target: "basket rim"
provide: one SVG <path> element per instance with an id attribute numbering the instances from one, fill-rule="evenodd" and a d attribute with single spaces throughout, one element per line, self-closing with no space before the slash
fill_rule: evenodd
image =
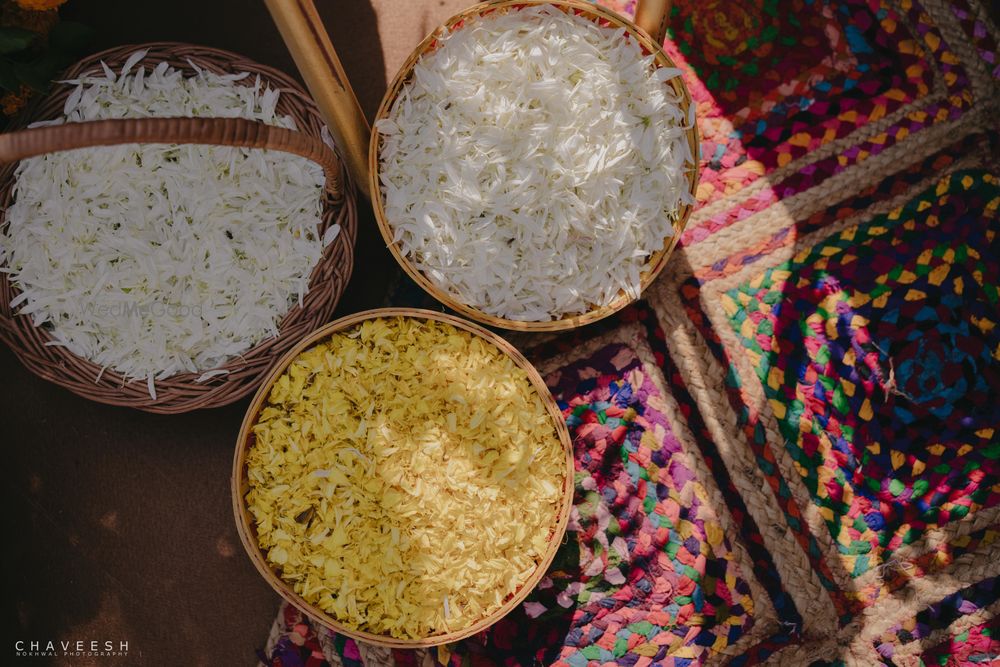
<path id="1" fill-rule="evenodd" d="M 334 192 L 328 179 L 321 194 L 322 209 L 318 233 L 337 223 L 342 230 L 310 271 L 309 288 L 301 306 L 296 302 L 277 320 L 277 335 L 264 339 L 216 368 L 230 371 L 199 383 L 195 381 L 206 371 L 180 372 L 156 382 L 157 398 L 153 399 L 145 389 L 145 378 L 127 378 L 111 368 L 102 371 L 101 366 L 60 346 L 45 346 L 54 340 L 47 329 L 35 326 L 29 317 L 9 308 L 10 298 L 21 293 L 5 273 L 0 277 L 0 337 L 31 372 L 84 398 L 111 405 L 125 406 L 156 413 L 175 413 L 226 405 L 251 394 L 272 362 L 298 337 L 329 318 L 350 277 L 357 226 L 355 189 L 346 170 L 341 169 L 340 194 Z M 101 61 L 117 67 L 138 50 L 149 51 L 137 64 L 149 67 L 166 60 L 189 77 L 197 67 L 217 72 L 250 72 L 240 85 L 252 85 L 256 77 L 279 93 L 279 111 L 296 117 L 296 130 L 320 142 L 325 124 L 317 107 L 299 83 L 282 71 L 232 51 L 178 41 L 159 41 L 117 46 L 82 57 L 65 69 L 49 92 L 33 100 L 12 123 L 12 129 L 20 129 L 37 120 L 52 118 L 73 88 L 63 82 L 100 68 Z M 0 227 L 7 224 L 6 207 L 13 199 L 17 163 L 0 166 Z"/>
<path id="2" fill-rule="evenodd" d="M 354 639 L 389 648 L 416 648 L 436 646 L 469 637 L 491 626 L 521 604 L 546 574 L 565 535 L 573 503 L 575 466 L 571 439 L 562 413 L 538 371 L 523 354 L 502 337 L 475 323 L 446 313 L 418 308 L 391 307 L 366 310 L 340 318 L 317 329 L 303 338 L 282 356 L 260 386 L 245 414 L 236 442 L 230 488 L 235 522 L 241 542 L 257 571 L 280 596 L 320 625 Z M 245 494 L 248 486 L 246 459 L 251 431 L 273 385 L 302 352 L 337 332 L 354 327 L 368 320 L 397 317 L 443 322 L 481 338 L 513 360 L 528 376 L 529 381 L 546 407 L 564 451 L 565 469 L 562 499 L 547 549 L 530 577 L 499 609 L 464 629 L 420 639 L 402 639 L 351 628 L 305 600 L 268 565 L 256 537 L 256 528 L 246 507 Z"/>
<path id="3" fill-rule="evenodd" d="M 664 239 L 663 246 L 650 255 L 640 276 L 640 292 L 633 299 L 623 291 L 609 304 L 583 313 L 545 321 L 516 320 L 493 315 L 466 303 L 433 283 L 401 250 L 384 210 L 384 194 L 380 181 L 380 151 L 382 142 L 376 124 L 387 117 L 400 91 L 410 79 L 416 62 L 433 48 L 439 36 L 458 28 L 466 19 L 500 10 L 517 9 L 529 6 L 548 5 L 598 21 L 605 21 L 626 31 L 631 39 L 635 39 L 645 52 L 654 56 L 654 68 L 679 68 L 664 50 L 630 20 L 603 6 L 577 0 L 487 0 L 459 12 L 431 31 L 412 52 L 389 85 L 374 118 L 369 146 L 369 190 L 377 224 L 388 249 L 407 275 L 427 293 L 456 312 L 487 325 L 515 331 L 546 332 L 569 330 L 604 319 L 642 298 L 642 294 L 656 279 L 666 266 L 693 212 L 694 205 L 685 203 L 679 207 L 673 235 Z M 693 162 L 688 170 L 689 194 L 695 198 L 700 176 L 700 137 L 696 122 L 685 131 Z M 694 103 L 681 75 L 665 81 L 680 95 L 680 107 L 688 114 Z"/>

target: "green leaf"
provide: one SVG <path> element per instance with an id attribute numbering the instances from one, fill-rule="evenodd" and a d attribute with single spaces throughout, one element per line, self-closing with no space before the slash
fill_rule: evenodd
<path id="1" fill-rule="evenodd" d="M 36 62 L 29 63 L 14 63 L 13 68 L 15 73 L 20 82 L 28 86 L 34 90 L 42 92 L 48 89 L 57 72 L 58 71 L 52 71 Z"/>
<path id="2" fill-rule="evenodd" d="M 53 78 L 61 74 L 65 68 L 69 66 L 73 61 L 73 57 L 65 53 L 53 50 L 50 50 L 45 52 L 33 61 L 33 66 L 43 75 Z"/>
<path id="3" fill-rule="evenodd" d="M 19 91 L 19 80 L 11 63 L 5 60 L 0 62 L 0 89 L 13 92 Z"/>
<path id="4" fill-rule="evenodd" d="M 24 50 L 36 39 L 37 34 L 29 30 L 13 27 L 4 27 L 0 29 L 0 54 L 9 54 Z"/>
<path id="5" fill-rule="evenodd" d="M 71 53 L 78 53 L 88 48 L 94 36 L 94 30 L 88 26 L 76 22 L 64 21 L 56 24 L 52 29 L 49 35 L 49 44 L 56 49 Z"/>

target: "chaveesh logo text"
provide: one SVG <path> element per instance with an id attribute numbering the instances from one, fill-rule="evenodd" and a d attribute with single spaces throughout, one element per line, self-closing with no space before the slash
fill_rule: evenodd
<path id="1" fill-rule="evenodd" d="M 99 657 L 124 656 L 128 654 L 129 646 L 129 641 L 96 640 L 56 641 L 35 641 L 19 640 L 14 643 L 15 655 L 19 657 L 54 657 L 58 656 Z"/>

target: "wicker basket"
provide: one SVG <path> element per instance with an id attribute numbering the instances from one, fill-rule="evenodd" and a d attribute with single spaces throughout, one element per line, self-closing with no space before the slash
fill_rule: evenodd
<path id="1" fill-rule="evenodd" d="M 565 534 L 574 493 L 574 467 L 571 441 L 563 416 L 540 375 L 521 353 L 499 336 L 466 320 L 434 311 L 408 308 L 389 308 L 365 311 L 339 319 L 317 330 L 290 349 L 275 366 L 256 394 L 244 418 L 237 441 L 231 483 L 233 507 L 238 532 L 242 542 L 255 567 L 277 593 L 316 622 L 336 632 L 368 643 L 395 648 L 413 648 L 431 646 L 453 642 L 481 631 L 493 624 L 521 603 L 546 573 Z M 463 630 L 414 640 L 401 639 L 379 635 L 346 627 L 328 614 L 303 599 L 268 564 L 258 542 L 255 524 L 247 509 L 245 499 L 249 489 L 245 456 L 251 443 L 251 430 L 273 385 L 297 356 L 310 347 L 339 331 L 351 328 L 368 319 L 397 316 L 444 322 L 482 338 L 510 357 L 527 375 L 551 416 L 565 453 L 566 469 L 562 499 L 547 549 L 532 575 L 498 610 Z"/>
<path id="2" fill-rule="evenodd" d="M 117 71 L 135 50 L 149 49 L 142 63 L 148 66 L 164 61 L 192 76 L 195 67 L 219 73 L 249 72 L 280 93 L 278 112 L 294 118 L 298 132 L 240 119 L 190 118 L 119 119 L 43 127 L 0 135 L 0 160 L 8 162 L 0 172 L 0 208 L 5 212 L 12 201 L 16 161 L 33 155 L 88 146 L 146 142 L 212 144 L 277 149 L 297 154 L 322 164 L 326 177 L 320 234 L 333 224 L 341 224 L 341 234 L 329 245 L 310 276 L 309 290 L 301 306 L 296 305 L 280 320 L 278 337 L 263 341 L 238 358 L 221 367 L 230 372 L 197 384 L 198 373 L 182 373 L 156 382 L 157 398 L 152 400 L 143 381 L 126 382 L 124 376 L 68 352 L 64 347 L 45 344 L 53 340 L 45 328 L 33 326 L 30 316 L 18 316 L 9 305 L 18 293 L 6 273 L 0 273 L 0 337 L 32 372 L 79 395 L 103 403 L 128 406 L 155 413 L 176 413 L 231 403 L 252 392 L 277 359 L 297 340 L 329 319 L 351 274 L 357 225 L 354 187 L 340 166 L 339 157 L 321 140 L 322 118 L 309 97 L 291 78 L 276 70 L 223 50 L 177 43 L 158 43 L 115 48 L 86 58 L 69 69 L 62 78 L 69 79 L 100 72 L 102 60 Z M 59 117 L 72 87 L 58 84 L 53 92 L 23 115 L 16 126 L 24 128 L 29 122 Z"/>
<path id="3" fill-rule="evenodd" d="M 570 316 L 557 320 L 535 322 L 506 319 L 489 314 L 462 302 L 433 283 L 403 254 L 394 238 L 391 222 L 386 218 L 379 174 L 381 141 L 377 131 L 373 131 L 369 148 L 369 186 L 377 223 L 388 248 L 407 274 L 433 297 L 461 314 L 491 326 L 524 331 L 550 331 L 570 329 L 602 319 L 625 307 L 634 300 L 623 291 L 609 304 L 580 315 Z M 401 89 L 411 78 L 414 65 L 422 55 L 435 49 L 440 36 L 460 27 L 470 18 L 496 12 L 507 12 L 531 5 L 551 4 L 566 12 L 587 18 L 601 25 L 622 29 L 641 46 L 644 53 L 655 55 L 656 67 L 676 67 L 660 46 L 627 19 L 601 6 L 576 0 L 491 0 L 471 7 L 454 16 L 424 39 L 405 62 L 386 92 L 376 116 L 376 121 L 386 118 Z M 640 289 L 645 290 L 664 268 L 692 211 L 691 205 L 682 205 L 674 226 L 674 235 L 665 240 L 662 248 L 650 256 L 641 277 Z M 680 76 L 667 81 L 681 98 L 681 105 L 686 115 L 691 104 L 691 98 Z M 692 126 L 686 133 L 692 156 L 699 155 L 699 139 L 696 126 Z M 698 178 L 698 170 L 696 164 L 689 172 L 689 193 L 695 194 Z M 664 22 L 667 9 L 662 9 Z"/>

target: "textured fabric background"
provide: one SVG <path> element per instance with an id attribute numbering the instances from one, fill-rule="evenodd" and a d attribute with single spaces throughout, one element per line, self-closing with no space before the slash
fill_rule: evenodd
<path id="1" fill-rule="evenodd" d="M 666 50 L 686 69 L 703 139 L 699 205 L 667 270 L 640 302 L 614 319 L 560 337 L 518 337 L 560 402 L 576 443 L 577 491 L 568 541 L 544 581 L 523 606 L 482 635 L 435 651 L 388 652 L 313 630 L 288 608 L 276 622 L 269 647 L 287 665 L 297 664 L 296 641 L 314 638 L 317 660 L 343 664 L 602 665 L 784 664 L 795 665 L 977 665 L 999 660 L 1000 556 L 1000 272 L 998 152 L 998 33 L 987 6 L 968 1 L 792 0 L 677 2 Z M 404 284 L 393 300 L 427 303 L 420 294 Z M 627 14 L 633 3 L 611 2 Z"/>

